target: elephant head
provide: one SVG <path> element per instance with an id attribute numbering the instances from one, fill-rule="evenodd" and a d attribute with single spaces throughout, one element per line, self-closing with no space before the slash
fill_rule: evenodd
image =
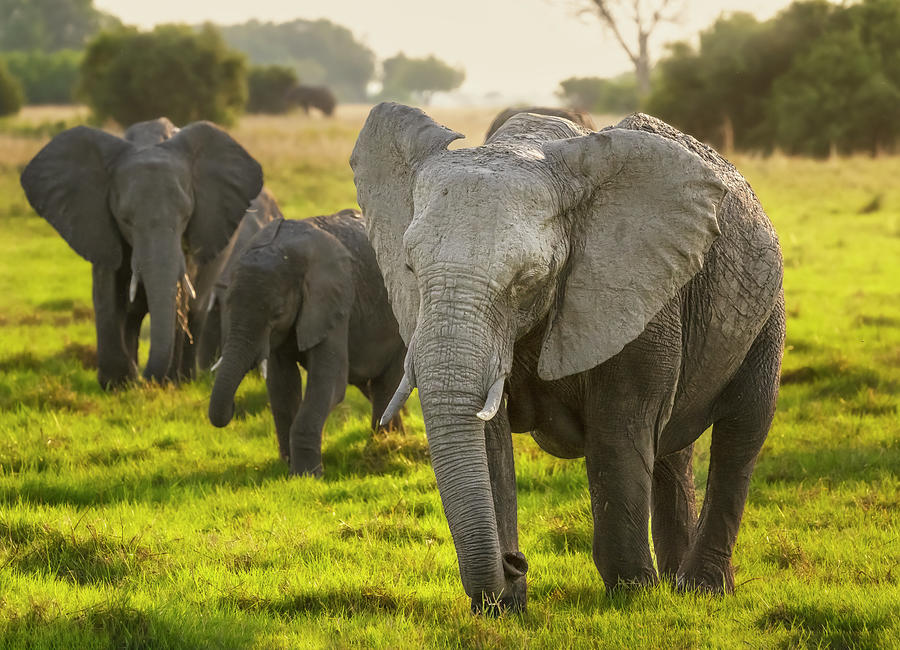
<path id="1" fill-rule="evenodd" d="M 360 134 L 351 158 L 359 201 L 408 354 L 404 381 L 395 406 L 417 385 L 439 491 L 456 548 L 462 582 L 476 609 L 486 600 L 515 592 L 515 580 L 523 573 L 514 556 L 501 557 L 485 448 L 484 425 L 500 408 L 516 341 L 527 335 L 542 339 L 535 372 L 547 382 L 586 371 L 610 359 L 641 333 L 648 322 L 701 267 L 704 254 L 718 234 L 716 213 L 725 189 L 702 160 L 673 141 L 649 133 L 620 129 L 592 133 L 562 118 L 524 114 L 513 115 L 485 146 L 448 151 L 448 143 L 463 136 L 437 124 L 418 109 L 384 102 L 372 110 Z"/>
<path id="2" fill-rule="evenodd" d="M 209 416 L 211 423 L 219 427 L 227 425 L 233 417 L 234 397 L 239 385 L 247 373 L 290 339 L 300 354 L 320 344 L 338 324 L 348 321 L 355 294 L 352 279 L 352 261 L 350 253 L 335 236 L 307 222 L 279 220 L 266 225 L 251 241 L 235 267 L 225 301 L 226 338 L 210 401 Z M 342 397 L 346 386 L 345 376 L 335 392 Z"/>
<path id="3" fill-rule="evenodd" d="M 231 137 L 209 122 L 196 122 L 176 132 L 143 136 L 132 142 L 90 127 L 77 127 L 61 133 L 48 143 L 26 167 L 20 180 L 30 203 L 60 234 L 77 253 L 95 265 L 115 270 L 130 262 L 132 299 L 140 283 L 145 289 L 151 321 L 150 356 L 143 376 L 160 382 L 165 377 L 173 357 L 179 299 L 192 291 L 187 275 L 189 263 L 202 264 L 210 261 L 225 247 L 251 201 L 262 187 L 262 172 L 258 163 Z M 108 309 L 117 309 L 111 295 Z"/>

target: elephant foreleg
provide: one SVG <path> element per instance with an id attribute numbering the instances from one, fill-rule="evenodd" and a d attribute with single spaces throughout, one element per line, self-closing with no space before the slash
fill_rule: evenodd
<path id="1" fill-rule="evenodd" d="M 290 463 L 290 431 L 301 402 L 302 380 L 295 358 L 296 354 L 282 348 L 278 348 L 269 355 L 266 383 L 271 409 L 273 415 L 281 458 L 286 462 Z"/>
<path id="2" fill-rule="evenodd" d="M 507 583 L 514 590 L 514 594 L 504 594 L 505 599 L 524 610 L 527 602 L 527 574 L 528 566 L 525 556 L 519 551 L 517 517 L 517 492 L 511 431 L 505 405 L 501 406 L 496 416 L 485 424 L 485 444 L 503 568 Z"/>
<path id="3" fill-rule="evenodd" d="M 133 355 L 126 341 L 125 330 L 128 290 L 130 279 L 126 264 L 122 269 L 117 270 L 94 265 L 92 269 L 93 286 L 92 291 L 97 339 L 98 380 L 104 389 L 114 388 L 137 378 L 136 345 Z"/>
<path id="4" fill-rule="evenodd" d="M 695 534 L 697 518 L 692 461 L 693 444 L 682 450 L 657 459 L 653 470 L 652 493 L 652 514 L 651 523 L 653 540 L 658 569 L 661 577 L 674 582 L 678 569 L 691 546 Z"/>

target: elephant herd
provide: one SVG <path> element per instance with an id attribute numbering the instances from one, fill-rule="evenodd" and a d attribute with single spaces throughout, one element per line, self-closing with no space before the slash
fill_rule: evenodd
<path id="1" fill-rule="evenodd" d="M 55 136 L 26 167 L 20 180 L 30 203 L 92 267 L 99 382 L 109 390 L 137 380 L 140 324 L 150 314 L 150 353 L 143 375 L 148 381 L 178 382 L 194 378 L 198 366 L 216 372 L 209 407 L 209 422 L 222 428 L 233 418 L 235 393 L 244 376 L 258 365 L 263 369 L 280 453 L 294 475 L 322 476 L 322 431 L 326 417 L 352 383 L 372 402 L 372 427 L 402 428 L 400 411 L 414 388 L 418 389 L 433 468 L 472 611 L 489 614 L 525 609 L 527 562 L 519 548 L 512 432 L 528 432 L 546 452 L 562 458 L 585 458 L 594 529 L 593 560 L 608 590 L 652 585 L 662 577 L 681 589 L 723 594 L 734 590 L 731 558 L 755 461 L 773 419 L 785 330 L 781 253 L 776 235 L 755 194 L 741 174 L 715 151 L 651 116 L 636 114 L 598 132 L 587 115 L 541 108 L 505 111 L 493 122 L 484 145 L 450 150 L 448 144 L 462 137 L 412 107 L 385 102 L 371 109 L 350 157 L 361 213 L 353 209 L 302 220 L 285 219 L 263 183 L 262 168 L 234 138 L 208 122 L 177 128 L 164 118 L 131 126 L 122 137 L 80 126 Z M 699 518 L 695 507 L 692 445 L 712 425 L 708 485 Z M 307 370 L 304 397 L 299 366 Z"/>

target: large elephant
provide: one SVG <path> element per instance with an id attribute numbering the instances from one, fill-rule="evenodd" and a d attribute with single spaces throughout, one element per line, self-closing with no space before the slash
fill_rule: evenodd
<path id="1" fill-rule="evenodd" d="M 543 115 L 554 116 L 564 118 L 587 129 L 592 130 L 596 128 L 589 113 L 572 109 L 568 109 L 552 107 L 510 107 L 500 112 L 493 120 L 485 136 L 486 143 L 496 131 L 510 118 L 514 115 L 521 113 L 531 113 Z"/>
<path id="2" fill-rule="evenodd" d="M 324 116 L 331 116 L 337 104 L 336 98 L 332 91 L 326 86 L 311 86 L 299 84 L 288 90 L 285 97 L 289 106 L 300 106 L 307 115 L 309 112 L 310 108 L 315 108 L 322 112 Z"/>
<path id="3" fill-rule="evenodd" d="M 221 346 L 226 337 L 227 324 L 223 316 L 223 307 L 227 290 L 230 285 L 239 258 L 248 247 L 251 240 L 263 227 L 272 221 L 284 218 L 275 198 L 268 189 L 264 188 L 258 197 L 253 200 L 235 232 L 229 246 L 222 254 L 224 261 L 215 278 L 208 300 L 199 304 L 204 305 L 205 317 L 199 339 L 197 358 L 198 366 L 204 369 L 210 368 L 221 353 Z"/>
<path id="4" fill-rule="evenodd" d="M 776 234 L 752 190 L 736 169 L 712 150 L 653 117 L 637 114 L 594 134 L 564 119 L 528 114 L 513 115 L 485 146 L 450 151 L 446 145 L 463 136 L 439 125 L 418 109 L 382 103 L 371 110 L 351 157 L 359 201 L 408 353 L 404 379 L 391 406 L 399 405 L 417 385 L 437 483 L 456 549 L 463 585 L 475 611 L 525 607 L 527 563 L 518 548 L 515 482 L 510 431 L 530 432 L 543 449 L 561 458 L 585 457 L 594 527 L 593 558 L 607 589 L 657 582 L 647 533 L 651 510 L 653 542 L 660 572 L 681 587 L 720 593 L 733 589 L 731 558 L 752 471 L 774 413 L 784 335 L 782 260 Z M 713 424 L 707 492 L 697 524 L 690 464 L 692 442 Z"/>
<path id="5" fill-rule="evenodd" d="M 209 406 L 209 419 L 216 427 L 226 426 L 233 416 L 235 393 L 245 374 L 263 360 L 267 360 L 266 383 L 282 458 L 289 462 L 291 474 L 322 475 L 321 447 L 323 426 L 331 409 L 343 399 L 347 383 L 357 386 L 373 404 L 372 424 L 374 429 L 402 378 L 405 350 L 360 213 L 354 210 L 344 210 L 333 215 L 315 217 L 301 221 L 282 220 L 267 225 L 252 241 L 237 263 L 224 305 L 229 327 Z M 307 369 L 307 391 L 301 402 L 301 378 L 297 363 Z M 398 414 L 388 426 L 401 427 Z"/>
<path id="6" fill-rule="evenodd" d="M 194 375 L 192 331 L 200 331 L 193 321 L 202 310 L 193 308 L 208 298 L 208 292 L 224 260 L 223 253 L 250 203 L 263 187 L 261 166 L 229 135 L 209 122 L 195 122 L 178 131 L 166 118 L 132 125 L 123 139 L 100 130 L 82 126 L 65 131 L 53 138 L 27 165 L 20 178 L 27 197 L 38 214 L 47 219 L 77 253 L 92 263 L 93 295 L 97 335 L 98 379 L 104 388 L 114 387 L 136 378 L 140 323 L 150 313 L 150 353 L 143 377 L 154 381 L 175 380 Z M 198 296 L 195 285 L 203 289 Z"/>

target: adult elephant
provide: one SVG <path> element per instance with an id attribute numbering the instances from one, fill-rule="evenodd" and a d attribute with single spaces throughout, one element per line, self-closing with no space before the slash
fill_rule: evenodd
<path id="1" fill-rule="evenodd" d="M 27 165 L 20 178 L 27 197 L 38 214 L 47 219 L 77 253 L 92 263 L 93 295 L 97 335 L 98 379 L 104 388 L 112 388 L 137 377 L 137 350 L 141 322 L 149 311 L 151 319 L 149 359 L 143 373 L 147 380 L 164 381 L 193 376 L 194 366 L 190 333 L 191 306 L 199 299 L 193 287 L 198 277 L 214 278 L 216 267 L 247 207 L 263 186 L 261 166 L 229 135 L 209 122 L 195 122 L 178 131 L 166 118 L 132 125 L 124 139 L 97 129 L 81 126 L 57 134 Z"/>
<path id="2" fill-rule="evenodd" d="M 371 111 L 351 157 L 359 200 L 408 353 L 404 380 L 392 405 L 400 404 L 417 385 L 439 491 L 457 552 L 462 581 L 475 611 L 525 607 L 527 563 L 518 548 L 514 467 L 510 431 L 530 432 L 543 449 L 562 458 L 585 456 L 594 526 L 593 558 L 608 590 L 658 581 L 646 532 L 653 511 L 653 540 L 660 571 L 682 587 L 721 593 L 733 589 L 731 558 L 754 464 L 773 417 L 784 336 L 782 261 L 777 238 L 754 193 L 740 174 L 714 151 L 653 117 L 638 114 L 595 134 L 564 119 L 526 114 L 512 116 L 485 146 L 449 151 L 446 145 L 462 136 L 437 124 L 418 109 L 382 103 Z M 690 457 L 691 444 L 713 424 L 707 492 L 699 521 L 696 525 Z"/>
<path id="3" fill-rule="evenodd" d="M 510 118 L 514 115 L 521 113 L 531 113 L 543 115 L 554 116 L 564 118 L 589 130 L 595 130 L 595 126 L 588 112 L 561 108 L 551 107 L 532 106 L 534 107 L 511 107 L 504 110 L 499 113 L 492 122 L 485 136 L 486 143 L 496 131 Z"/>
<path id="4" fill-rule="evenodd" d="M 357 386 L 373 404 L 372 424 L 374 429 L 402 378 L 405 350 L 360 213 L 347 209 L 333 215 L 315 217 L 299 221 L 284 220 L 269 224 L 255 237 L 237 263 L 225 303 L 229 328 L 209 405 L 209 419 L 214 426 L 226 426 L 234 414 L 234 395 L 245 374 L 262 361 L 268 361 L 266 383 L 282 458 L 289 463 L 292 475 L 322 475 L 322 430 L 330 410 L 343 399 L 347 383 Z M 307 369 L 307 390 L 301 401 L 302 384 L 298 364 Z M 402 427 L 398 415 L 389 426 Z"/>
<path id="5" fill-rule="evenodd" d="M 315 108 L 322 112 L 325 116 L 331 116 L 337 104 L 336 98 L 332 91 L 326 86 L 312 86 L 297 84 L 287 91 L 286 98 L 288 105 L 293 106 L 300 106 L 306 114 L 309 114 L 310 108 Z"/>

